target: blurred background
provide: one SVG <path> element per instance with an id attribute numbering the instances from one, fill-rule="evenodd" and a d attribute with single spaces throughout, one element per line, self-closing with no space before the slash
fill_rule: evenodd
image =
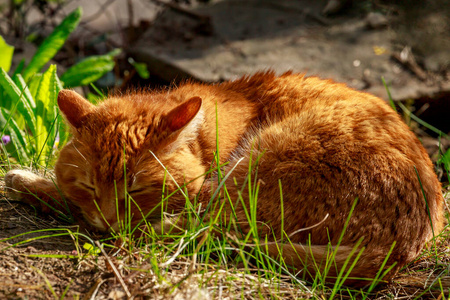
<path id="1" fill-rule="evenodd" d="M 213 83 L 232 79 L 261 70 L 273 69 L 279 74 L 291 70 L 343 82 L 356 89 L 366 91 L 388 100 L 385 82 L 394 101 L 402 104 L 422 119 L 446 133 L 450 132 L 450 82 L 449 78 L 450 46 L 450 5 L 448 0 L 396 1 L 370 0 L 355 1 L 345 0 L 0 0 L 0 34 L 10 46 L 15 46 L 11 70 L 23 59 L 29 60 L 40 44 L 67 15 L 80 6 L 83 11 L 81 21 L 51 62 L 58 65 L 58 75 L 71 66 L 92 55 L 103 55 L 115 49 L 122 49 L 114 54 L 115 66 L 94 83 L 100 90 L 121 91 L 142 87 L 160 88 L 189 79 Z M 411 122 L 411 126 L 422 139 L 431 156 L 437 157 L 438 145 L 436 133 Z M 86 95 L 93 88 L 84 86 L 83 89 Z"/>

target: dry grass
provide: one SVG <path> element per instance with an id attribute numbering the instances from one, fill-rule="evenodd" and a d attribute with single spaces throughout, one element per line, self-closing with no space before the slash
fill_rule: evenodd
<path id="1" fill-rule="evenodd" d="M 112 246 L 91 254 L 81 246 L 89 240 L 76 235 L 76 227 L 70 227 L 74 233 L 59 236 L 61 227 L 68 228 L 67 224 L 62 224 L 51 217 L 39 215 L 30 207 L 17 202 L 10 202 L 3 196 L 0 206 L 0 292 L 0 298 L 11 299 L 203 299 L 327 299 L 331 291 L 325 287 L 307 285 L 286 275 L 268 274 L 252 266 L 204 264 L 198 263 L 195 255 L 188 256 L 178 252 L 179 246 L 161 241 L 151 244 L 130 247 L 126 242 L 119 239 Z M 343 299 L 363 298 L 378 299 L 409 299 L 424 298 L 447 299 L 450 294 L 450 278 L 449 274 L 450 253 L 449 240 L 450 230 L 448 226 L 436 241 L 437 248 L 429 247 L 417 261 L 401 271 L 392 283 L 379 287 L 369 295 L 355 291 L 341 290 L 338 295 Z M 50 236 L 44 239 L 33 240 L 21 245 L 9 246 L 20 241 L 43 236 Z M 9 237 L 37 230 L 49 230 L 45 232 L 30 233 L 5 242 Z M 91 238 L 97 240 L 102 238 L 91 233 Z"/>

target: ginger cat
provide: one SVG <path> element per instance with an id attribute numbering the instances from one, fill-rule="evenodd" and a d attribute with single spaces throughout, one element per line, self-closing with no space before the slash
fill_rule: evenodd
<path id="1" fill-rule="evenodd" d="M 90 225 L 104 231 L 110 227 L 117 230 L 125 215 L 124 206 L 126 189 L 154 227 L 162 226 L 160 204 L 164 179 L 166 194 L 177 190 L 177 185 L 187 184 L 184 190 L 192 200 L 195 196 L 205 209 L 217 185 L 217 179 L 207 180 L 204 175 L 210 169 L 216 148 L 216 128 L 218 136 L 221 164 L 229 162 L 223 169 L 223 175 L 235 168 L 226 181 L 227 192 L 236 204 L 240 193 L 248 206 L 248 183 L 249 162 L 253 165 L 252 181 L 257 174 L 259 180 L 257 217 L 263 228 L 270 227 L 277 239 L 281 238 L 280 181 L 283 189 L 284 229 L 293 244 L 277 245 L 273 242 L 266 245 L 270 255 L 281 260 L 279 249 L 283 248 L 281 256 L 297 272 L 303 270 L 313 276 L 318 271 L 323 271 L 328 252 L 327 243 L 336 246 L 354 201 L 358 199 L 346 230 L 329 273 L 330 279 L 338 274 L 353 250 L 364 250 L 350 275 L 357 278 L 374 278 L 394 242 L 396 243 L 384 269 L 396 263 L 384 279 L 389 279 L 402 267 L 416 258 L 426 243 L 443 229 L 443 199 L 440 185 L 428 156 L 418 139 L 384 101 L 369 94 L 353 90 L 345 85 L 289 72 L 278 77 L 272 72 L 262 72 L 238 80 L 215 85 L 187 83 L 171 91 L 113 96 L 96 107 L 73 91 L 63 89 L 58 95 L 58 105 L 72 129 L 73 138 L 61 151 L 55 167 L 56 183 L 27 171 L 15 170 L 8 172 L 5 179 L 11 197 L 20 199 L 49 211 L 48 207 L 29 192 L 55 207 L 63 196 L 72 207 L 77 207 Z M 166 212 L 181 213 L 185 206 L 185 194 L 178 191 L 167 201 Z M 235 206 L 237 220 L 245 234 L 248 228 L 243 207 L 239 204 Z M 133 204 L 131 208 L 132 224 L 138 224 L 143 216 Z M 371 282 L 356 279 L 345 281 L 349 285 L 361 286 Z M 266 230 L 260 231 L 272 241 L 275 236 Z M 226 212 L 231 215 L 229 205 Z"/>

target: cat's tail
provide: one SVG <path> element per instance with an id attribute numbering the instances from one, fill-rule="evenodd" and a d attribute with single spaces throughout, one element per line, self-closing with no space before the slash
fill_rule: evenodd
<path id="1" fill-rule="evenodd" d="M 394 275 L 397 270 L 395 264 L 390 268 L 392 264 L 391 260 L 387 260 L 387 264 L 383 265 L 384 260 L 388 251 L 383 251 L 371 249 L 365 249 L 357 246 L 353 247 L 343 245 L 335 247 L 324 245 L 312 245 L 271 243 L 264 246 L 270 257 L 284 261 L 289 270 L 298 277 L 315 281 L 317 280 L 328 283 L 334 283 L 338 282 L 348 286 L 361 287 L 371 285 L 376 279 L 377 283 L 387 280 Z M 391 268 L 388 272 L 384 270 Z"/>

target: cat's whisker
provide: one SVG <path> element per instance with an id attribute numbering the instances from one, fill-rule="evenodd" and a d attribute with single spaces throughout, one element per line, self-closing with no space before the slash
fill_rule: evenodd
<path id="1" fill-rule="evenodd" d="M 62 165 L 72 166 L 73 167 L 81 169 L 81 167 L 77 165 L 68 163 L 62 163 Z"/>
<path id="2" fill-rule="evenodd" d="M 138 158 L 136 163 L 135 166 L 137 168 L 142 160 L 144 156 L 143 153 L 142 156 L 141 154 L 139 158 Z M 135 175 L 137 175 L 136 173 Z"/>
<path id="3" fill-rule="evenodd" d="M 73 148 L 77 151 L 80 156 L 86 161 L 87 161 L 86 157 L 81 153 L 75 145 L 76 144 L 72 143 Z"/>
<path id="4" fill-rule="evenodd" d="M 139 174 L 147 172 L 148 171 L 144 169 L 140 171 L 138 171 L 138 172 L 134 174 L 135 179 Z"/>

